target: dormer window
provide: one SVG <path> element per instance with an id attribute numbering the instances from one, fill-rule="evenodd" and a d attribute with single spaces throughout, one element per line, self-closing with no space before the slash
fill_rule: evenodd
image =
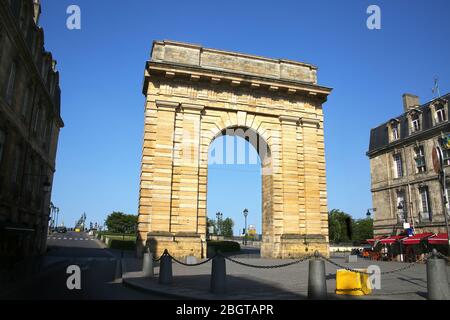
<path id="1" fill-rule="evenodd" d="M 395 124 L 392 128 L 393 140 L 398 140 L 400 138 L 398 124 Z"/>
<path id="2" fill-rule="evenodd" d="M 447 119 L 445 109 L 443 104 L 439 104 L 435 107 L 436 109 L 435 113 L 436 115 L 436 123 L 439 124 L 446 121 Z"/>
<path id="3" fill-rule="evenodd" d="M 411 128 L 413 133 L 416 132 L 420 131 L 421 129 L 420 113 L 416 112 L 412 112 L 414 113 L 411 113 Z"/>
<path id="4" fill-rule="evenodd" d="M 400 139 L 400 130 L 399 121 L 396 119 L 392 119 L 389 123 L 389 137 L 391 142 L 395 141 Z"/>

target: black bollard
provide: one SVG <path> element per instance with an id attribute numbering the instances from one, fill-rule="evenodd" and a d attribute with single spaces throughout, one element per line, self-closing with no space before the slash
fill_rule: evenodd
<path id="1" fill-rule="evenodd" d="M 154 255 L 150 252 L 146 253 L 144 253 L 143 258 L 143 273 L 145 277 L 153 277 L 154 275 L 153 256 Z"/>
<path id="2" fill-rule="evenodd" d="M 160 262 L 159 279 L 159 283 L 162 284 L 170 284 L 173 282 L 172 265 L 172 259 L 171 257 L 166 250 L 161 258 Z"/>
<path id="3" fill-rule="evenodd" d="M 316 250 L 314 259 L 309 260 L 308 288 L 308 299 L 323 300 L 327 299 L 327 292 L 325 270 L 325 262 L 319 258 L 319 254 Z"/>
<path id="4" fill-rule="evenodd" d="M 428 296 L 428 300 L 450 300 L 450 288 L 449 288 L 447 271 L 446 262 L 444 259 L 440 259 L 437 255 L 436 249 L 434 249 L 431 257 L 427 259 L 427 282 Z"/>
<path id="5" fill-rule="evenodd" d="M 222 294 L 226 292 L 226 264 L 225 259 L 222 255 L 219 255 L 215 256 L 212 262 L 212 268 L 210 288 L 211 292 L 217 294 Z"/>

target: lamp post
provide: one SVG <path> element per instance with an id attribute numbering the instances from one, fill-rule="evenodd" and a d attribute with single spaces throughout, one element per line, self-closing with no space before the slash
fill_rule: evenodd
<path id="1" fill-rule="evenodd" d="M 244 215 L 245 220 L 244 239 L 244 245 L 247 245 L 247 223 L 248 209 L 244 209 L 243 213 Z"/>
<path id="2" fill-rule="evenodd" d="M 217 235 L 221 235 L 222 232 L 221 227 L 221 220 L 223 216 L 223 212 L 222 214 L 220 211 L 216 213 L 217 221 Z"/>
<path id="3" fill-rule="evenodd" d="M 400 201 L 397 207 L 398 211 L 399 219 L 399 223 L 403 223 L 406 220 L 404 214 L 404 210 L 403 201 Z"/>
<path id="4" fill-rule="evenodd" d="M 376 212 L 376 208 L 369 208 L 368 210 L 367 208 L 366 216 L 368 219 L 371 218 L 372 213 L 374 214 Z"/>
<path id="5" fill-rule="evenodd" d="M 58 228 L 58 223 L 59 209 L 58 207 L 55 207 L 56 218 L 55 227 Z"/>
<path id="6" fill-rule="evenodd" d="M 447 197 L 447 193 L 446 172 L 443 159 L 443 152 L 441 146 L 436 146 L 433 150 L 432 154 L 433 166 L 434 171 L 438 174 L 440 179 L 441 185 L 441 193 L 443 210 L 444 220 L 446 226 L 447 240 L 447 251 L 450 255 L 450 230 L 448 218 Z M 439 141 L 442 147 L 448 150 L 449 138 L 448 133 L 445 138 L 441 137 Z"/>
<path id="7" fill-rule="evenodd" d="M 54 223 L 54 206 L 52 202 L 50 202 L 49 208 L 50 212 L 49 217 L 49 228 L 48 233 L 50 234 L 52 232 L 54 225 L 53 227 Z"/>

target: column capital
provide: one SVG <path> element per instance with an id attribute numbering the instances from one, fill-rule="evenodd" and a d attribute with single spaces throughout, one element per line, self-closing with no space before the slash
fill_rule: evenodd
<path id="1" fill-rule="evenodd" d="M 156 100 L 156 102 L 155 102 L 158 109 L 162 109 L 166 111 L 171 111 L 175 112 L 179 106 L 180 105 L 178 102 L 166 101 Z"/>
<path id="2" fill-rule="evenodd" d="M 199 114 L 200 113 L 204 110 L 205 106 L 197 104 L 193 104 L 183 103 L 181 105 L 183 111 L 187 113 Z"/>
<path id="3" fill-rule="evenodd" d="M 283 115 L 278 117 L 280 118 L 279 119 L 282 124 L 293 125 L 297 125 L 300 119 L 299 117 Z"/>
<path id="4" fill-rule="evenodd" d="M 302 127 L 319 128 L 320 128 L 320 121 L 319 119 L 305 118 L 301 118 L 300 121 L 302 125 Z"/>

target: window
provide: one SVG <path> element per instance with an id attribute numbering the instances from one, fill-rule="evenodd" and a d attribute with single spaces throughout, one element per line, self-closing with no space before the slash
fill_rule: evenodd
<path id="1" fill-rule="evenodd" d="M 4 131 L 2 130 L 0 130 L 0 163 L 1 165 L 3 154 L 5 144 L 6 136 Z"/>
<path id="2" fill-rule="evenodd" d="M 43 139 L 45 138 L 46 123 L 46 112 L 44 108 L 41 113 L 40 119 L 43 119 L 40 121 L 42 122 L 38 124 L 39 126 L 38 130 L 40 135 L 40 138 Z"/>
<path id="3" fill-rule="evenodd" d="M 431 221 L 431 213 L 430 209 L 428 191 L 428 187 L 420 187 L 419 189 L 421 206 L 420 207 L 421 211 L 420 214 L 421 220 L 430 221 Z"/>
<path id="4" fill-rule="evenodd" d="M 11 65 L 6 90 L 6 99 L 9 104 L 11 105 L 14 92 L 16 77 L 16 64 L 14 61 Z"/>
<path id="5" fill-rule="evenodd" d="M 444 106 L 442 104 L 438 104 L 440 105 L 436 106 L 436 123 L 438 124 L 446 121 L 446 114 Z"/>
<path id="6" fill-rule="evenodd" d="M 24 117 L 26 117 L 28 113 L 31 98 L 32 94 L 32 86 L 28 86 L 25 93 L 22 104 L 21 113 Z"/>
<path id="7" fill-rule="evenodd" d="M 41 73 L 44 83 L 47 85 L 48 70 L 47 65 L 47 57 L 45 56 L 41 59 L 43 59 L 42 64 Z"/>
<path id="8" fill-rule="evenodd" d="M 24 35 L 24 37 L 26 40 L 28 31 L 29 23 L 29 18 L 27 8 L 23 11 L 23 12 L 22 16 L 20 20 L 20 27 Z"/>
<path id="9" fill-rule="evenodd" d="M 424 150 L 423 146 L 419 146 L 414 149 L 415 153 L 416 171 L 416 173 L 426 172 L 426 168 L 425 159 Z"/>
<path id="10" fill-rule="evenodd" d="M 394 124 L 392 127 L 392 130 L 393 140 L 398 140 L 400 138 L 398 124 Z"/>
<path id="11" fill-rule="evenodd" d="M 19 146 L 17 146 L 15 150 L 15 156 L 13 166 L 11 172 L 11 181 L 13 184 L 17 183 L 18 179 L 19 165 L 20 165 L 21 157 L 21 150 Z"/>
<path id="12" fill-rule="evenodd" d="M 27 164 L 25 174 L 27 175 L 26 178 L 26 189 L 28 194 L 31 194 L 32 190 L 32 181 L 33 177 L 32 177 L 34 165 L 34 159 L 32 158 L 29 160 L 27 160 Z"/>
<path id="13" fill-rule="evenodd" d="M 40 119 L 41 107 L 39 106 L 36 111 L 35 116 L 33 127 L 33 131 L 36 133 L 38 131 L 39 123 Z"/>
<path id="14" fill-rule="evenodd" d="M 443 155 L 443 161 L 444 165 L 450 165 L 450 149 L 442 149 Z"/>
<path id="15" fill-rule="evenodd" d="M 402 163 L 402 159 L 400 154 L 394 154 L 393 159 L 394 157 L 394 174 L 395 178 L 398 178 L 403 177 L 403 170 Z"/>
<path id="16" fill-rule="evenodd" d="M 50 147 L 52 143 L 53 135 L 54 126 L 53 121 L 54 120 L 50 119 L 48 125 L 46 141 L 47 145 L 47 150 L 50 151 Z"/>
<path id="17" fill-rule="evenodd" d="M 412 128 L 412 132 L 416 132 L 421 130 L 420 119 L 420 115 L 417 113 L 413 113 L 411 117 Z"/>

